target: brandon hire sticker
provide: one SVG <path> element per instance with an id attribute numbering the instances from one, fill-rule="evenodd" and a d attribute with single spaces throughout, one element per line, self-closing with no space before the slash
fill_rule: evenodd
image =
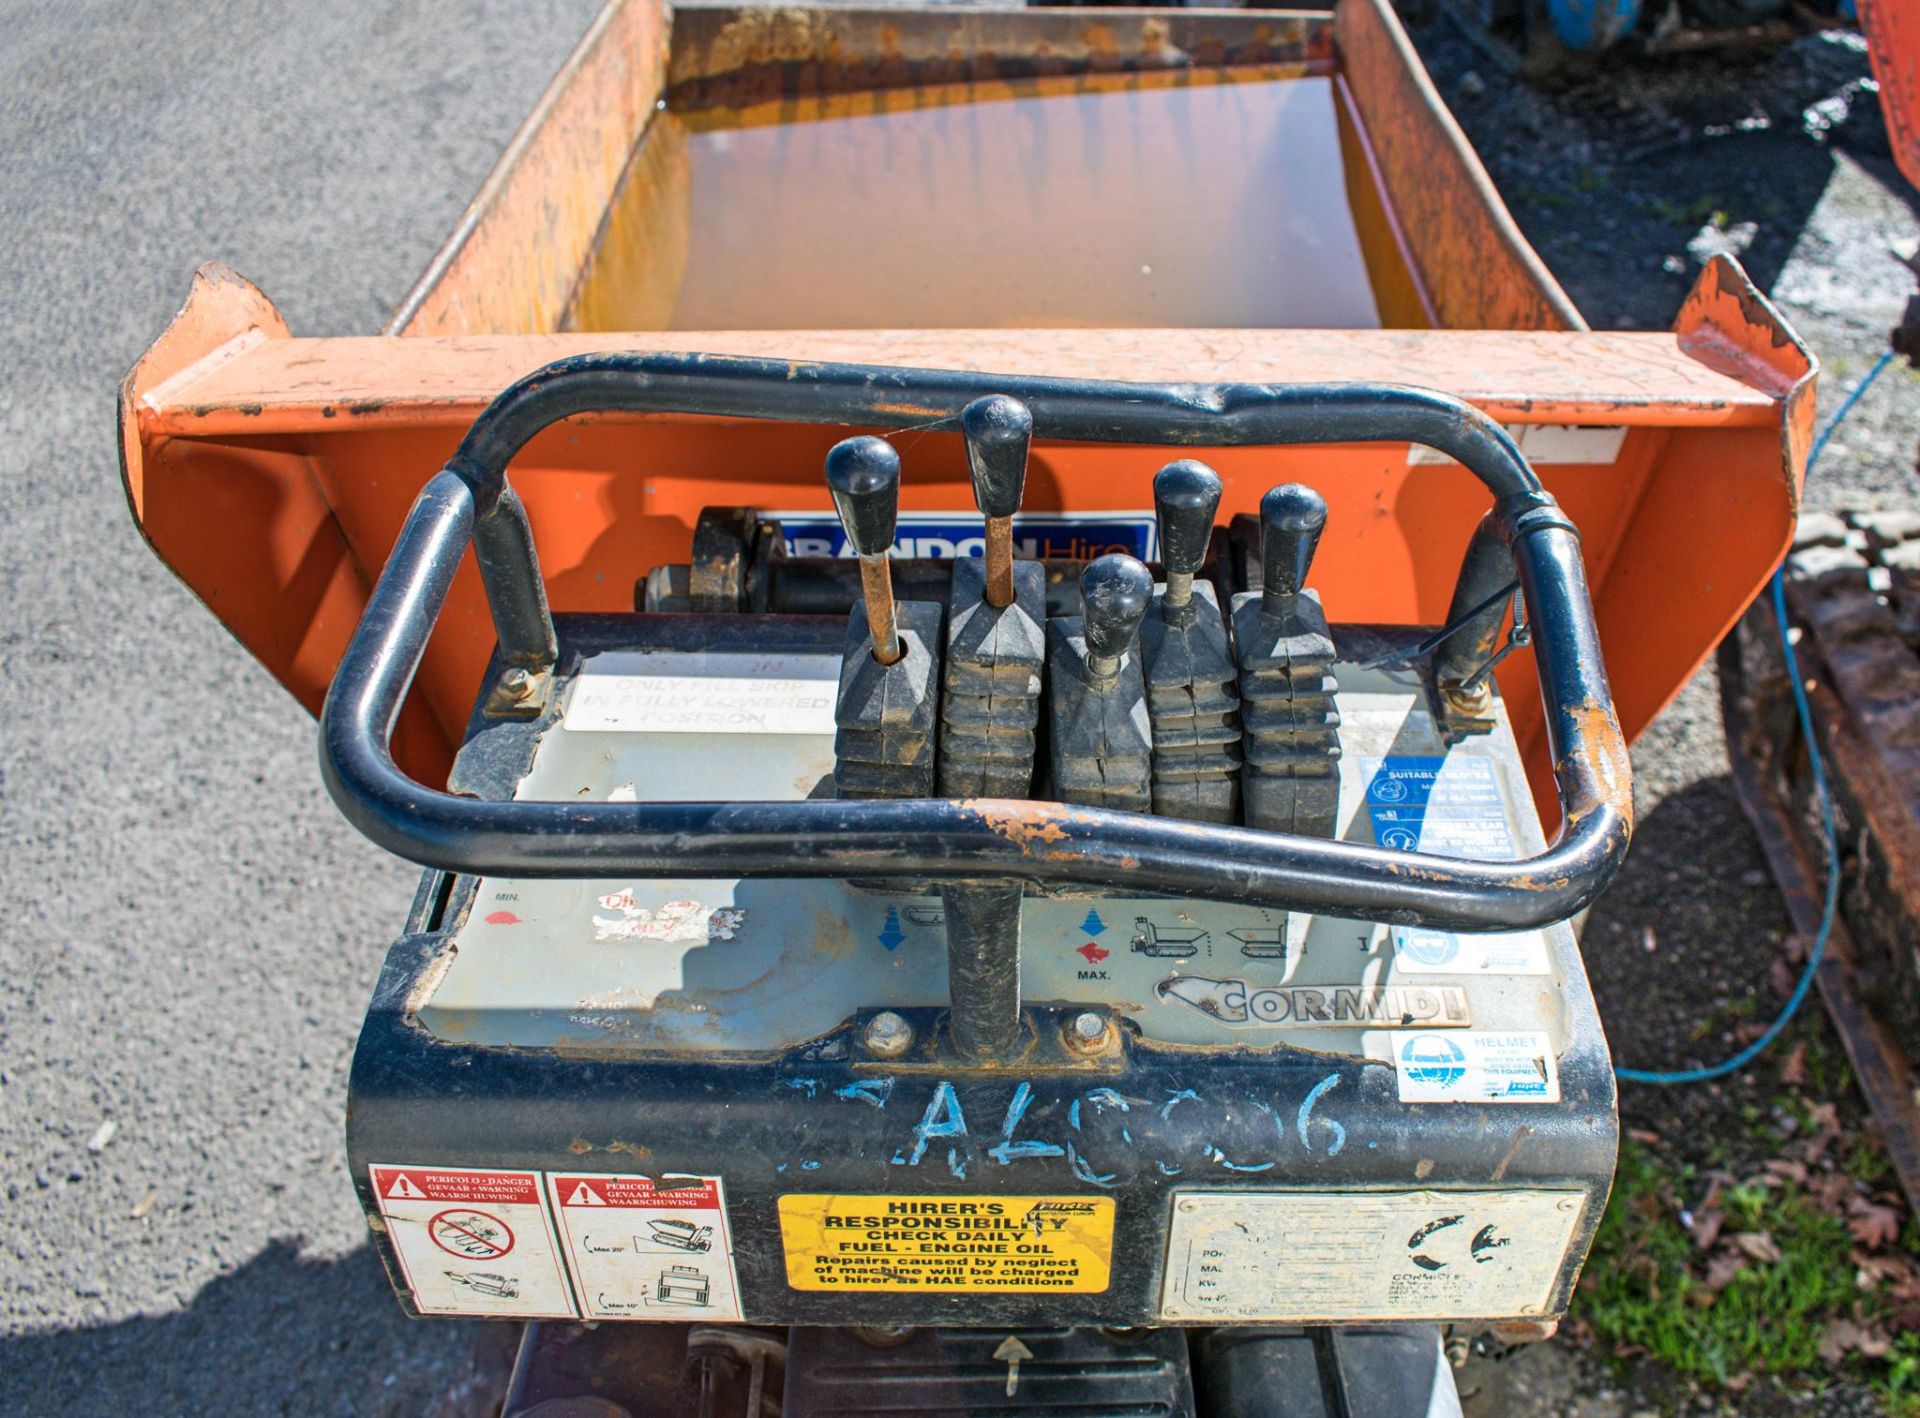
<path id="1" fill-rule="evenodd" d="M 741 1314 L 731 1240 L 720 1177 L 669 1175 L 656 1178 L 636 1174 L 555 1173 L 548 1176 L 566 1254 L 580 1292 L 583 1319 L 740 1320 Z"/>
<path id="2" fill-rule="evenodd" d="M 1100 1293 L 1109 1287 L 1114 1219 L 1114 1199 L 1102 1196 L 934 1196 L 789 1194 L 778 1198 L 789 1285 L 801 1291 L 1010 1291 Z"/>
<path id="3" fill-rule="evenodd" d="M 575 1312 L 536 1172 L 441 1168 L 382 1164 L 370 1167 L 370 1179 L 391 1243 L 419 1311 L 426 1314 L 572 1318 Z"/>
<path id="4" fill-rule="evenodd" d="M 1368 1040 L 1371 1054 L 1383 1039 L 1395 1066 L 1400 1102 L 1557 1102 L 1560 1093 L 1550 1037 L 1541 1032 L 1437 1031 L 1421 1030 L 1372 1035 Z"/>

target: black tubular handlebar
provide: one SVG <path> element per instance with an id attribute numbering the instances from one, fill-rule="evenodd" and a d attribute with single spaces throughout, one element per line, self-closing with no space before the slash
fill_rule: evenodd
<path id="1" fill-rule="evenodd" d="M 495 398 L 416 501 L 338 669 L 321 716 L 322 768 L 328 788 L 350 821 L 383 848 L 428 867 L 501 876 L 837 877 L 1014 878 L 1210 899 L 1446 929 L 1516 931 L 1565 919 L 1594 900 L 1623 861 L 1631 831 L 1630 772 L 1600 653 L 1577 535 L 1499 424 L 1460 400 L 1431 391 L 1376 385 L 1153 385 L 680 355 L 600 354 L 559 361 L 526 377 Z M 1421 443 L 1456 458 L 1488 486 L 1529 611 L 1563 823 L 1548 851 L 1525 861 L 1462 860 L 1249 829 L 1023 800 L 948 800 L 659 803 L 480 801 L 429 789 L 402 774 L 391 757 L 390 735 L 465 547 L 475 545 L 505 659 L 520 666 L 552 665 L 555 640 L 524 510 L 505 483 L 506 465 L 538 431 L 571 415 L 614 411 L 728 416 L 856 426 L 900 427 L 956 416 L 966 403 L 986 393 L 1009 394 L 1029 405 L 1040 440 L 1219 447 L 1388 441 Z"/>

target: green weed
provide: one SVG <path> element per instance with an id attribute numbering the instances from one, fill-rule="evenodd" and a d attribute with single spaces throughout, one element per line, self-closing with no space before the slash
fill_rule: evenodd
<path id="1" fill-rule="evenodd" d="M 1664 1170 L 1643 1148 L 1630 1142 L 1623 1146 L 1614 1192 L 1597 1237 L 1574 1307 L 1600 1337 L 1616 1345 L 1633 1345 L 1682 1374 L 1722 1384 L 1740 1374 L 1806 1372 L 1821 1367 L 1819 1349 L 1827 1319 L 1847 1313 L 1857 1296 L 1845 1222 L 1817 1210 L 1804 1197 L 1759 1186 L 1736 1187 L 1722 1194 L 1727 1230 L 1767 1234 L 1781 1253 L 1777 1261 L 1751 1260 L 1715 1294 L 1694 1270 L 1697 1248 L 1676 1214 L 1680 1173 Z"/>

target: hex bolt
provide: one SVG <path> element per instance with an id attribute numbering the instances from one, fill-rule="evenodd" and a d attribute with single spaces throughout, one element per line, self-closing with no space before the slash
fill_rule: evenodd
<path id="1" fill-rule="evenodd" d="M 1468 1339 L 1463 1334 L 1456 1334 L 1446 1339 L 1444 1352 L 1451 1366 L 1456 1369 L 1464 1367 L 1470 1355 L 1470 1347 Z"/>
<path id="2" fill-rule="evenodd" d="M 870 1052 L 881 1057 L 894 1058 L 903 1055 L 912 1045 L 914 1036 L 912 1027 L 906 1019 L 893 1011 L 881 1011 L 869 1020 L 863 1035 L 863 1043 Z"/>
<path id="3" fill-rule="evenodd" d="M 1106 1045 L 1109 1035 L 1109 1025 L 1103 1016 L 1090 1010 L 1076 1015 L 1070 1020 L 1066 1032 L 1066 1042 L 1069 1048 L 1076 1052 L 1086 1053 L 1097 1052 Z"/>
<path id="4" fill-rule="evenodd" d="M 1490 680 L 1482 680 L 1473 686 L 1441 686 L 1441 692 L 1447 708 L 1454 713 L 1470 717 L 1484 716 L 1491 707 L 1492 691 Z"/>
<path id="5" fill-rule="evenodd" d="M 503 693 L 509 698 L 516 700 L 525 699 L 534 689 L 534 677 L 527 669 L 515 666 L 506 670 L 501 679 L 500 686 Z"/>

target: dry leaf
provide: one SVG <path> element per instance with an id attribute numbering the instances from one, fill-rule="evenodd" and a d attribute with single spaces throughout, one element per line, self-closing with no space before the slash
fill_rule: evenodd
<path id="1" fill-rule="evenodd" d="M 1717 1207 L 1704 1208 L 1694 1213 L 1688 1228 L 1697 1248 L 1703 1251 L 1711 1249 L 1720 1236 L 1725 1219 L 1724 1212 Z"/>
<path id="2" fill-rule="evenodd" d="M 1831 1172 L 1814 1177 L 1810 1189 L 1815 1199 L 1825 1208 L 1832 1211 L 1841 1211 L 1856 1194 L 1851 1179 L 1843 1173 Z"/>
<path id="3" fill-rule="evenodd" d="M 1849 1217 L 1848 1226 L 1855 1240 L 1868 1248 L 1876 1249 L 1898 1239 L 1901 1225 L 1901 1213 L 1897 1208 L 1878 1204 L 1856 1197 L 1848 1206 Z"/>
<path id="4" fill-rule="evenodd" d="M 1806 1051 L 1806 1040 L 1796 1041 L 1782 1065 L 1780 1072 L 1780 1081 L 1787 1086 L 1798 1087 L 1806 1084 L 1808 1077 L 1805 1059 Z"/>
<path id="5" fill-rule="evenodd" d="M 1652 1146 L 1659 1146 L 1663 1139 L 1659 1133 L 1648 1129 L 1631 1127 L 1627 1129 L 1627 1136 L 1632 1140 L 1643 1145 Z"/>
<path id="6" fill-rule="evenodd" d="M 156 1192 L 149 1192 L 138 1201 L 129 1213 L 130 1219 L 142 1219 L 149 1214 L 157 1202 L 158 1196 Z"/>
<path id="7" fill-rule="evenodd" d="M 1863 1325 L 1849 1318 L 1839 1318 L 1828 1322 L 1820 1346 L 1821 1357 L 1829 1363 L 1837 1363 L 1849 1353 L 1856 1352 L 1867 1358 L 1884 1357 L 1892 1348 L 1890 1338 L 1875 1326 Z"/>
<path id="8" fill-rule="evenodd" d="M 1810 1178 L 1809 1169 L 1803 1164 L 1787 1159 L 1772 1159 L 1763 1164 L 1764 1171 L 1773 1177 L 1792 1182 L 1800 1186 L 1806 1186 Z"/>
<path id="9" fill-rule="evenodd" d="M 1841 1128 L 1835 1106 L 1830 1102 L 1820 1102 L 1809 1107 L 1811 1132 L 1800 1153 L 1810 1165 L 1817 1164 L 1835 1139 L 1841 1134 Z"/>
<path id="10" fill-rule="evenodd" d="M 1722 1252 L 1711 1259 L 1708 1265 L 1705 1280 L 1706 1289 L 1715 1295 L 1724 1290 L 1734 1277 L 1746 1268 L 1747 1263 L 1745 1257 L 1733 1252 Z"/>
<path id="11" fill-rule="evenodd" d="M 1779 1262 L 1782 1258 L 1782 1252 L 1768 1232 L 1743 1232 L 1732 1234 L 1729 1238 L 1732 1244 L 1748 1258 L 1758 1263 L 1771 1264 Z"/>
<path id="12" fill-rule="evenodd" d="M 1856 1269 L 1856 1283 L 1862 1289 L 1873 1289 L 1884 1285 L 1893 1288 L 1902 1288 L 1915 1277 L 1914 1263 L 1902 1255 L 1874 1255 L 1855 1250 L 1850 1258 Z"/>
<path id="13" fill-rule="evenodd" d="M 1769 985 L 1779 998 L 1785 999 L 1792 995 L 1796 982 L 1795 972 L 1785 960 L 1776 959 L 1769 965 L 1768 976 Z"/>

